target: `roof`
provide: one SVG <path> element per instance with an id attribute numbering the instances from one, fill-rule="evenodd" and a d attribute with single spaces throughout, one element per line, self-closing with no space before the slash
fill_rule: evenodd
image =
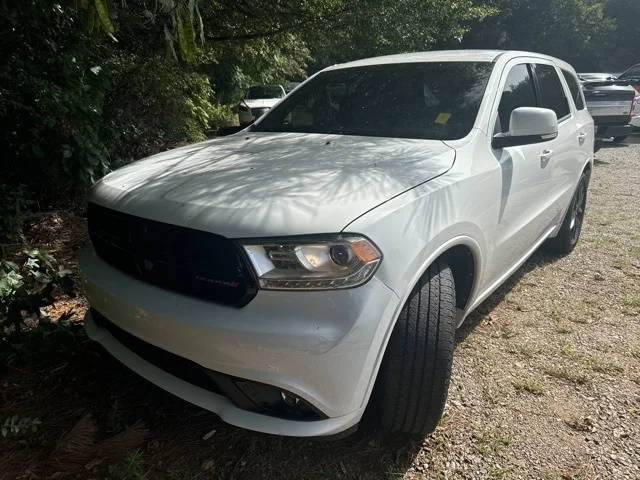
<path id="1" fill-rule="evenodd" d="M 570 65 L 560 60 L 543 54 L 528 52 L 493 50 L 461 50 L 448 50 L 410 53 L 382 56 L 363 59 L 341 64 L 335 65 L 327 69 L 337 69 L 366 66 L 401 63 L 436 62 L 452 62 L 456 61 L 461 62 L 494 62 L 501 56 L 505 55 L 509 58 L 513 58 L 525 56 L 530 57 L 538 57 L 554 61 L 561 65 Z"/>
<path id="2" fill-rule="evenodd" d="M 448 50 L 446 51 L 439 51 L 419 52 L 373 57 L 335 65 L 329 68 L 346 68 L 375 65 L 401 63 L 428 62 L 474 61 L 487 62 L 492 62 L 504 52 L 497 50 Z"/>

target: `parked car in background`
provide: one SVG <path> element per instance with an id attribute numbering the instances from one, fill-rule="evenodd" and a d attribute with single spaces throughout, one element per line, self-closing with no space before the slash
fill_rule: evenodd
<path id="1" fill-rule="evenodd" d="M 238 107 L 238 114 L 240 125 L 245 126 L 251 124 L 270 109 L 286 95 L 285 89 L 280 85 L 257 85 L 249 88 Z"/>
<path id="2" fill-rule="evenodd" d="M 636 128 L 640 128 L 640 64 L 636 64 L 628 69 L 619 76 L 620 80 L 628 81 L 630 85 L 634 87 L 638 93 L 638 95 L 636 98 L 636 111 L 630 123 Z"/>
<path id="3" fill-rule="evenodd" d="M 176 149 L 131 164 L 104 177 L 89 193 L 88 224 L 92 245 L 79 253 L 84 289 L 91 307 L 84 321 L 88 335 L 134 371 L 177 396 L 212 411 L 233 425 L 273 434 L 322 437 L 355 429 L 366 411 L 385 429 L 423 435 L 436 429 L 446 401 L 458 326 L 543 244 L 565 255 L 573 250 L 580 236 L 593 161 L 594 127 L 573 68 L 567 62 L 534 53 L 460 50 L 394 55 L 334 65 L 313 76 L 242 133 Z"/>
<path id="4" fill-rule="evenodd" d="M 628 81 L 630 85 L 632 85 L 640 94 L 640 64 L 636 64 L 628 69 L 617 77 L 620 80 Z"/>
<path id="5" fill-rule="evenodd" d="M 619 80 L 614 75 L 605 73 L 580 73 L 579 75 L 588 109 L 594 120 L 596 128 L 596 149 L 600 147 L 602 140 L 611 139 L 616 142 L 623 142 L 634 130 L 630 122 L 635 117 L 635 111 L 637 92 L 626 80 Z"/>

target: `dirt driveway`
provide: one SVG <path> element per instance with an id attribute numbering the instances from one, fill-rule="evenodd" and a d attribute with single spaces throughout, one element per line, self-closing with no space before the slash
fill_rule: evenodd
<path id="1" fill-rule="evenodd" d="M 391 439 L 378 432 L 360 432 L 346 439 L 325 442 L 273 437 L 240 430 L 221 423 L 213 415 L 166 394 L 128 371 L 74 329 L 55 337 L 55 348 L 44 348 L 37 358 L 0 369 L 0 425 L 9 417 L 38 419 L 41 423 L 22 437 L 0 439 L 0 478 L 45 478 L 56 472 L 67 471 L 72 478 L 153 479 L 278 479 L 463 478 L 640 479 L 640 144 L 607 147 L 598 153 L 588 200 L 588 210 L 581 243 L 572 255 L 561 259 L 538 253 L 474 314 L 460 334 L 446 415 L 436 433 L 427 439 Z M 47 238 L 33 238 L 69 258 L 81 235 L 83 220 L 62 213 L 40 233 Z M 139 420 L 149 429 L 147 438 L 116 437 L 118 454 L 107 455 L 109 443 L 98 443 Z M 70 318 L 80 318 L 85 307 L 82 300 L 62 299 L 54 309 L 59 312 L 71 309 Z M 60 438 L 88 413 L 92 416 L 76 429 L 72 443 L 61 445 Z M 80 460 L 68 466 L 70 447 Z M 123 463 L 116 457 L 131 453 Z"/>

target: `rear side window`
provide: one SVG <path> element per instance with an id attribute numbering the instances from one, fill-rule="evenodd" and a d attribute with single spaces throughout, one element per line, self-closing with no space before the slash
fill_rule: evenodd
<path id="1" fill-rule="evenodd" d="M 581 91 L 580 87 L 576 78 L 573 74 L 565 70 L 562 70 L 564 76 L 569 87 L 572 96 L 576 106 L 577 110 L 583 110 L 585 107 L 584 100 Z"/>
<path id="2" fill-rule="evenodd" d="M 520 64 L 513 67 L 509 73 L 506 82 L 502 95 L 498 111 L 498 117 L 494 133 L 507 133 L 509 130 L 509 125 L 511 114 L 514 109 L 521 107 L 537 107 L 534 85 L 528 65 L 524 64 Z"/>
<path id="3" fill-rule="evenodd" d="M 539 107 L 550 109 L 555 111 L 558 119 L 562 119 L 570 114 L 569 104 L 556 70 L 554 66 L 543 64 L 535 64 L 535 73 L 538 80 L 539 90 L 540 95 L 539 102 Z"/>

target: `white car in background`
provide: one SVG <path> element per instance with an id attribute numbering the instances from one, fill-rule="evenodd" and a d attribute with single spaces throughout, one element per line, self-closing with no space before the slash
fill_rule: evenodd
<path id="1" fill-rule="evenodd" d="M 263 115 L 281 100 L 286 94 L 285 89 L 280 85 L 257 85 L 249 88 L 246 93 L 243 99 L 238 106 L 238 113 L 240 125 L 245 126 L 252 123 Z"/>
<path id="2" fill-rule="evenodd" d="M 446 402 L 457 326 L 544 243 L 564 254 L 571 252 L 580 237 L 594 155 L 594 126 L 573 68 L 561 60 L 534 53 L 460 50 L 386 56 L 332 66 L 311 77 L 244 132 L 158 154 L 110 173 L 92 188 L 87 221 L 92 244 L 79 253 L 85 291 L 91 307 L 85 319 L 88 335 L 135 372 L 181 398 L 212 411 L 233 425 L 268 433 L 295 436 L 327 436 L 355 429 L 366 411 L 385 429 L 424 435 L 436 427 Z"/>

